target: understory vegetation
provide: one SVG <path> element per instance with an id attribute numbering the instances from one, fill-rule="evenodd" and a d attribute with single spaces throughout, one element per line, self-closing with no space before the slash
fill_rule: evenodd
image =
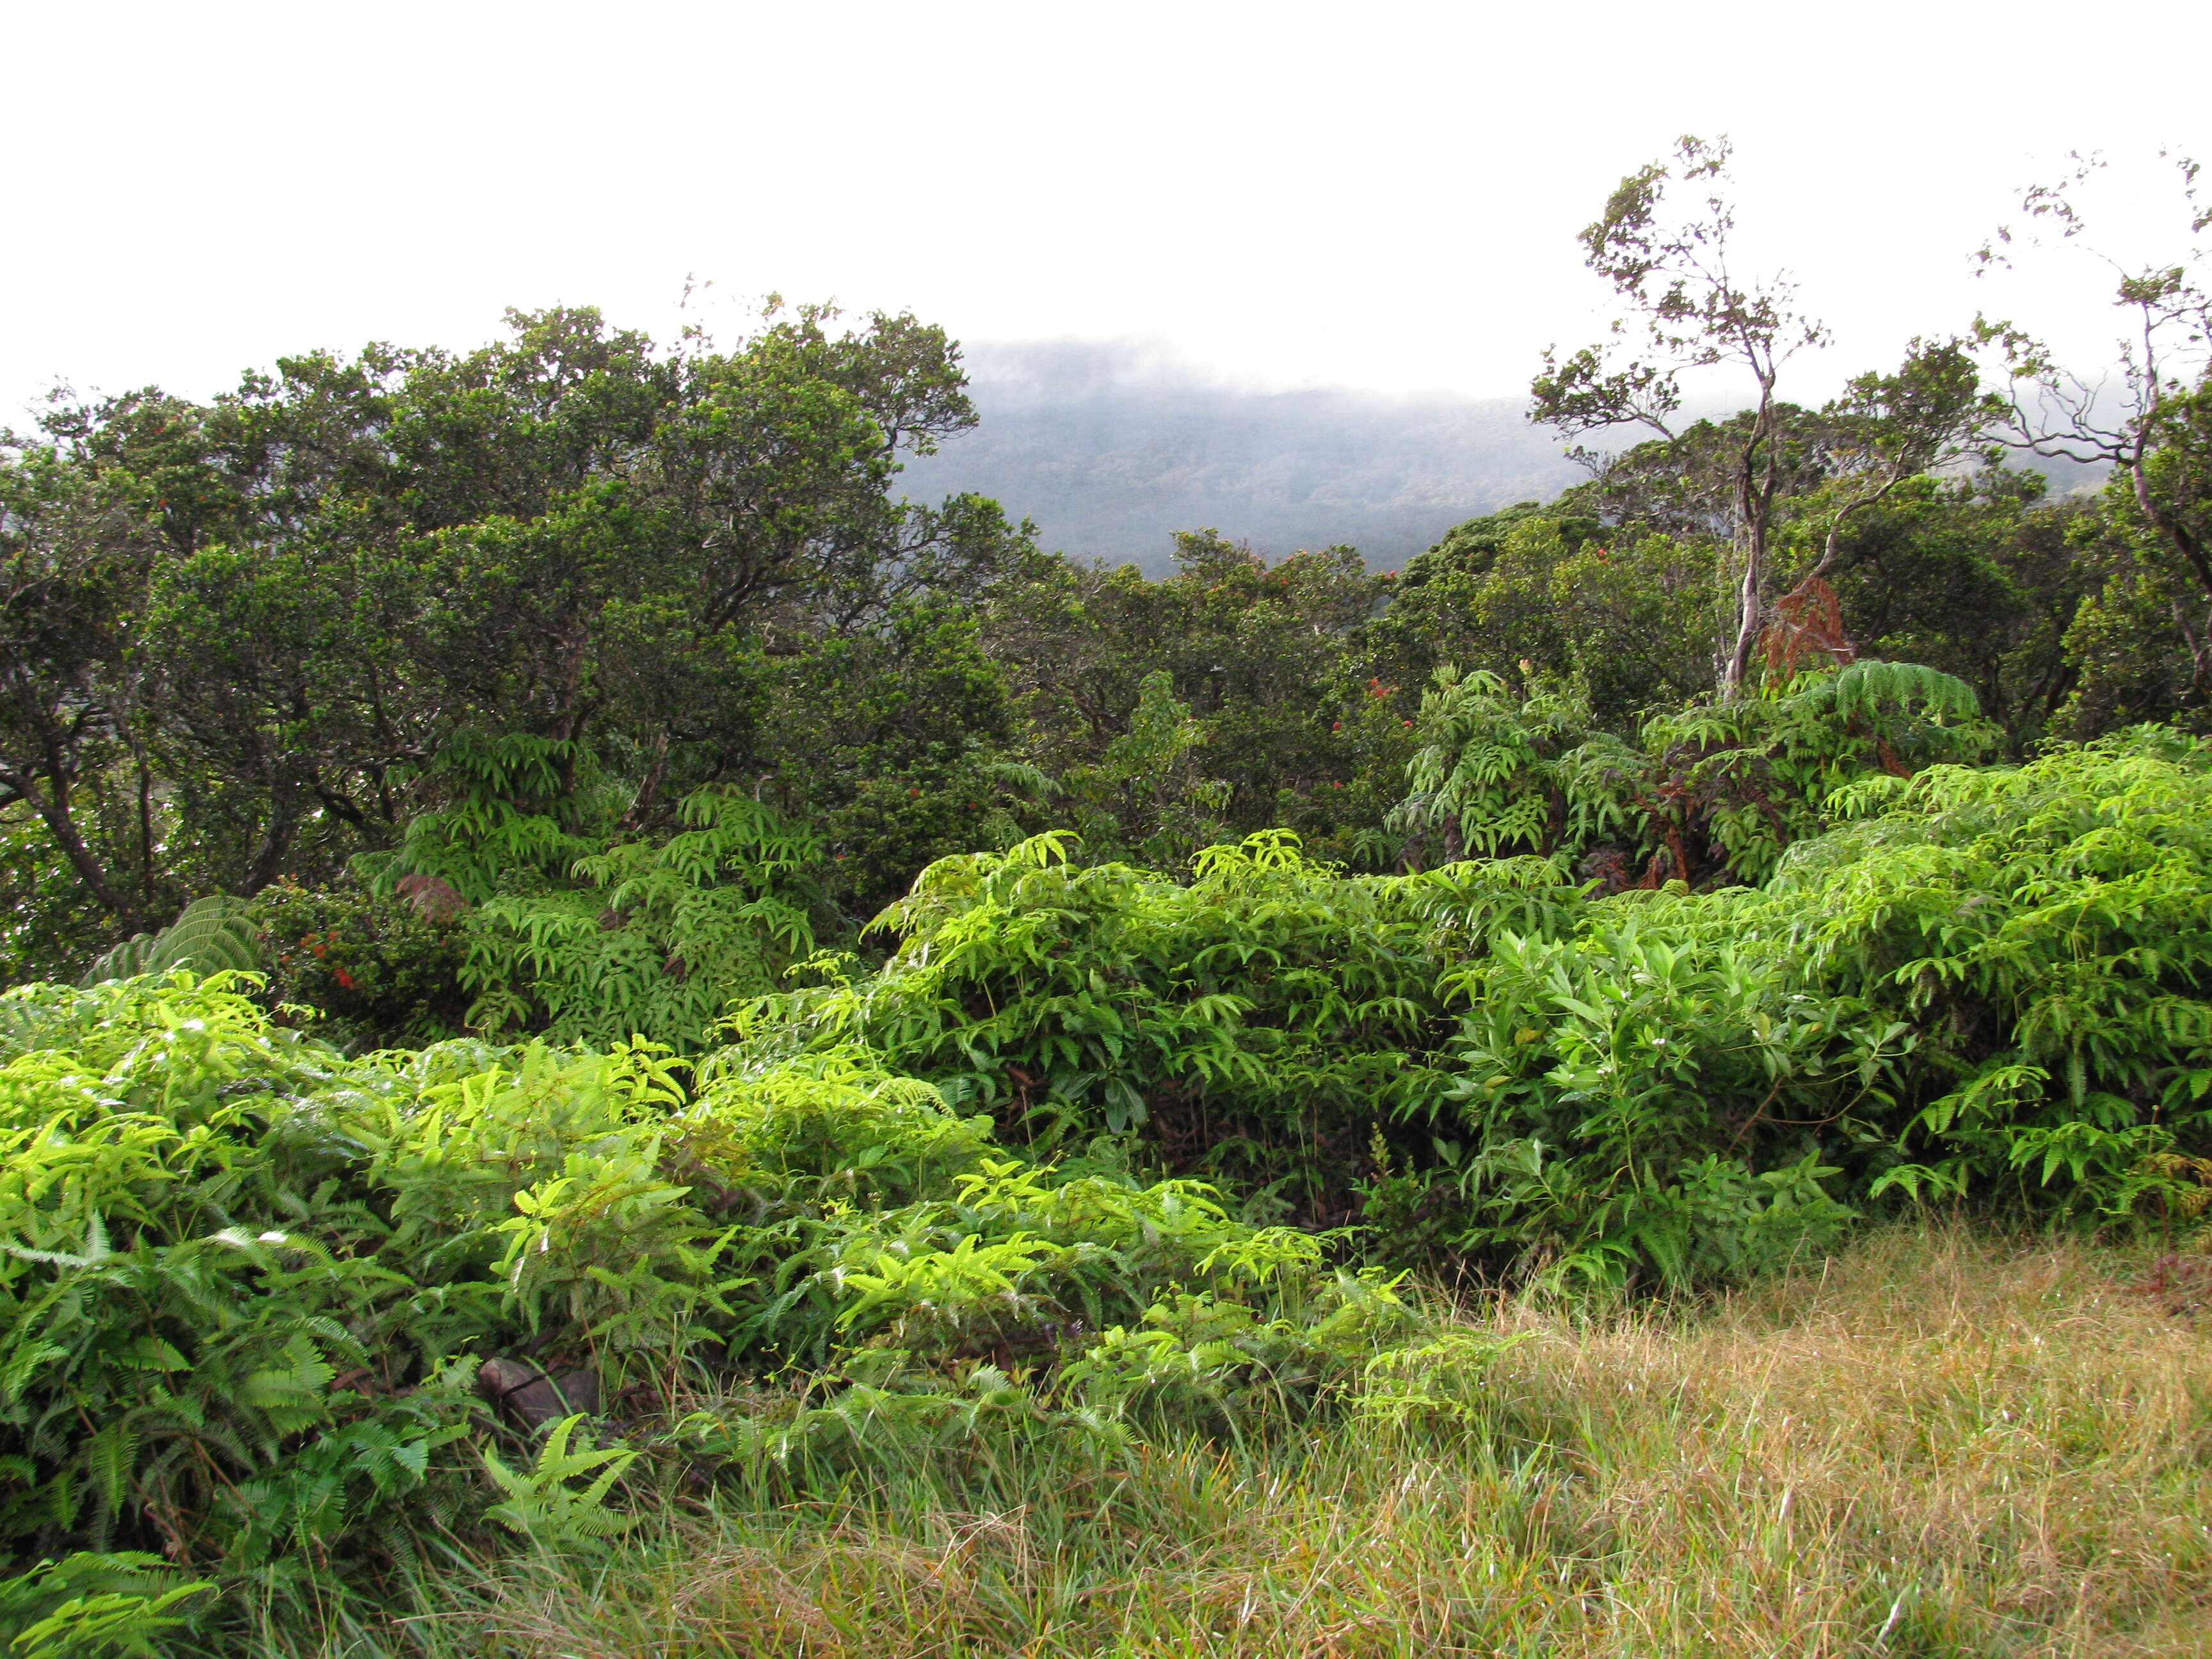
<path id="1" fill-rule="evenodd" d="M 2167 1304 L 2123 1288 L 2133 1264 L 2073 1244 L 2030 1246 L 1905 1229 L 1869 1237 L 1824 1268 L 1793 1273 L 1690 1319 L 1647 1312 L 1579 1319 L 1515 1301 L 1470 1310 L 1437 1330 L 1421 1364 L 1454 1380 L 1412 1402 L 1396 1382 L 1370 1393 L 1352 1421 L 1318 1437 L 1296 1418 L 1256 1423 L 1241 1441 L 1172 1436 L 1104 1467 L 1051 1443 L 999 1444 L 957 1460 L 909 1450 L 867 1474 L 797 1481 L 782 1470 L 667 1510 L 606 1562 L 519 1559 L 450 1583 L 423 1644 L 436 1653 L 853 1655 L 1479 1655 L 2203 1654 L 2208 1522 L 2202 1441 L 2208 1355 Z"/>
<path id="2" fill-rule="evenodd" d="M 2212 1298 L 2212 793 L 2203 298 L 2179 270 L 2122 289 L 2172 356 L 2131 357 L 2131 424 L 2054 429 L 2064 386 L 2032 338 L 1987 319 L 1812 410 L 1775 396 L 1779 365 L 1818 328 L 1700 262 L 1729 223 L 1669 218 L 1668 185 L 1722 177 L 1726 151 L 1689 142 L 1617 192 L 1583 242 L 1655 355 L 1547 358 L 1534 409 L 1566 434 L 1649 428 L 1569 494 L 1463 524 L 1401 573 L 1336 548 L 1271 562 L 1210 531 L 1186 534 L 1165 581 L 1047 556 L 991 501 L 900 500 L 897 467 L 973 423 L 952 343 L 912 317 L 773 313 L 750 341 L 663 351 L 582 310 L 523 317 L 491 348 L 300 357 L 206 406 L 149 392 L 54 410 L 0 467 L 0 1628 L 13 1654 L 2179 1653 L 2212 1622 L 2204 1307 Z M 2111 482 L 2057 502 L 2002 457 L 2095 440 Z M 1758 392 L 1741 416 L 1682 424 L 1676 373 L 1735 365 Z"/>

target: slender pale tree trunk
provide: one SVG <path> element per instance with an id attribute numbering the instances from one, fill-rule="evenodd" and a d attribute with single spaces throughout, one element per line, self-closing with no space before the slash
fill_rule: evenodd
<path id="1" fill-rule="evenodd" d="M 1763 588 L 1765 581 L 1769 533 L 1778 474 L 1772 451 L 1774 375 L 1771 370 L 1759 374 L 1760 397 L 1751 433 L 1740 455 L 1735 478 L 1739 540 L 1744 554 L 1736 596 L 1738 622 L 1735 641 L 1723 678 L 1723 695 L 1730 701 L 1737 697 L 1748 677 L 1751 659 L 1764 626 Z"/>

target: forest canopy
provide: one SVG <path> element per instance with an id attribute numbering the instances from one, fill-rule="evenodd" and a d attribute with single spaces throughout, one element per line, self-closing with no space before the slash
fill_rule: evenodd
<path id="1" fill-rule="evenodd" d="M 9 436 L 1 474 L 0 781 L 12 975 L 76 974 L 94 952 L 213 893 L 383 894 L 433 879 L 472 906 L 509 887 L 568 888 L 581 857 L 666 840 L 714 799 L 742 793 L 808 845 L 790 902 L 822 938 L 850 934 L 938 857 L 1064 826 L 1095 855 L 1164 862 L 1267 827 L 1296 829 L 1315 852 L 1381 871 L 1425 857 L 1395 819 L 1437 671 L 1492 677 L 1568 750 L 1598 734 L 1638 748 L 1654 719 L 1726 703 L 1743 648 L 1762 653 L 1755 691 L 1778 696 L 1792 672 L 1861 658 L 1924 665 L 1970 687 L 1992 756 L 2154 720 L 2204 719 L 2198 442 L 2208 393 L 2173 385 L 2145 422 L 2142 475 L 2054 501 L 2033 472 L 2001 465 L 2005 413 L 1963 344 L 1931 345 L 1818 410 L 1778 400 L 1731 421 L 1697 421 L 1605 457 L 1586 484 L 1461 526 L 1401 571 L 1373 572 L 1345 547 L 1268 560 L 1211 529 L 1184 533 L 1164 580 L 1046 551 L 990 501 L 898 500 L 896 471 L 973 423 L 955 346 L 911 316 L 843 320 L 802 308 L 734 349 L 661 348 L 585 310 L 514 317 L 503 340 L 468 355 L 390 348 L 295 357 L 204 406 L 149 390 L 88 402 L 58 397 L 35 433 Z M 1759 873 L 1713 847 L 1713 807 L 1692 812 L 1675 874 Z M 1762 587 L 1743 605 L 1745 456 L 1757 471 Z M 1599 419 L 1567 366 L 1538 382 L 1574 426 Z M 1540 834 L 1510 850 L 1558 852 Z"/>

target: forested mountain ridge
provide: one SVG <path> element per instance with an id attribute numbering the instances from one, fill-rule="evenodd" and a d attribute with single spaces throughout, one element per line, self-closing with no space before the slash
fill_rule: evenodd
<path id="1" fill-rule="evenodd" d="M 908 460 L 899 489 L 916 501 L 965 490 L 998 500 L 1012 515 L 1035 522 L 1040 545 L 1078 560 L 1133 564 L 1155 578 L 1173 569 L 1173 532 L 1211 526 L 1273 557 L 1304 549 L 1353 545 L 1373 569 L 1397 569 L 1462 521 L 1516 502 L 1547 499 L 1585 477 L 1553 431 L 1529 422 L 1526 399 L 1431 393 L 1380 394 L 1333 387 L 1259 392 L 1212 380 L 1148 348 L 1127 342 L 965 343 L 962 358 L 980 423 L 933 455 Z M 2045 477 L 2052 494 L 2094 491 L 2105 466 L 2027 454 L 2014 464 Z"/>

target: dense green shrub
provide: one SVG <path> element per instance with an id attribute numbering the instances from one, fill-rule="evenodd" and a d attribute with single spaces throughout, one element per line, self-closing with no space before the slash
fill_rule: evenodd
<path id="1" fill-rule="evenodd" d="M 1683 1284 L 1729 1276 L 1825 1238 L 1856 1208 L 1911 1195 L 2122 1224 L 2203 1212 L 2212 1130 L 2212 748 L 2154 728 L 2006 769 L 1933 768 L 1910 780 L 1874 775 L 1833 802 L 1857 817 L 1791 849 L 1766 890 L 1623 894 L 1592 903 L 1571 939 L 1501 934 L 1462 977 L 1468 1000 L 1453 1108 L 1434 1120 L 1468 1141 L 1443 1161 L 1469 1206 L 1465 1246 L 1615 1280 L 1645 1273 Z"/>
<path id="2" fill-rule="evenodd" d="M 929 1414 L 979 1360 L 1036 1372 L 1097 1425 L 1158 1394 L 1136 1354 L 1221 1404 L 1244 1386 L 1316 1387 L 1332 1346 L 1403 1317 L 1383 1284 L 1332 1274 L 1314 1237 L 1237 1223 L 1206 1188 L 1139 1182 L 1105 1164 L 1056 1173 L 999 1149 L 984 1119 L 958 1117 L 933 1088 L 847 1052 L 754 1066 L 731 1056 L 688 1092 L 663 1049 L 625 1042 L 600 1051 L 461 1041 L 352 1059 L 268 1019 L 234 977 L 180 975 L 76 988 L 27 986 L 0 1002 L 0 1540 L 22 1566 L 73 1550 L 149 1549 L 224 1583 L 395 1593 L 441 1550 L 483 1546 L 486 1522 L 544 1539 L 591 1539 L 612 1524 L 613 1482 L 571 1486 L 680 1437 L 691 1464 L 825 1420 L 769 1403 L 769 1419 L 688 1408 L 796 1365 L 808 1368 L 816 1413 L 862 1384 Z M 480 1396 L 479 1365 L 492 1358 L 550 1378 L 579 1374 L 633 1426 L 612 1459 L 558 1434 L 538 1448 Z M 168 1587 L 133 1589 L 150 1620 Z"/>
<path id="3" fill-rule="evenodd" d="M 749 1044 L 766 1053 L 858 1042 L 884 1055 L 886 1064 L 930 1079 L 957 1102 L 988 1109 L 1012 1133 L 1046 1146 L 1140 1129 L 1155 1155 L 1282 1185 L 1310 1218 L 1344 1201 L 1374 1125 L 1422 1109 L 1448 1085 L 1440 1051 L 1451 1030 L 1443 968 L 1506 916 L 1527 927 L 1561 926 L 1582 902 L 1543 860 L 1509 860 L 1391 878 L 1352 876 L 1304 858 L 1292 835 L 1278 831 L 1201 852 L 1185 882 L 1122 865 L 1076 863 L 1072 837 L 1047 834 L 1011 849 L 939 861 L 880 921 L 902 943 L 879 972 L 756 1003 L 738 1022 Z"/>
<path id="4" fill-rule="evenodd" d="M 469 951 L 459 978 L 474 997 L 468 1024 L 491 1033 L 540 1029 L 556 1040 L 609 1042 L 641 1035 L 689 1052 L 700 1046 L 732 999 L 770 989 L 782 967 L 813 950 L 812 903 L 821 842 L 741 791 L 714 787 L 697 791 L 683 802 L 680 829 L 662 838 L 617 837 L 579 853 L 562 878 L 489 896 L 468 919 Z"/>
<path id="5" fill-rule="evenodd" d="M 1389 817 L 1410 855 L 1437 850 L 1447 860 L 1523 851 L 1581 860 L 1612 886 L 1675 879 L 1703 885 L 1765 880 L 1790 845 L 1820 832 L 1826 801 L 1840 788 L 1878 771 L 1901 776 L 1933 763 L 1974 760 L 1996 740 L 1964 682 L 1914 665 L 1864 659 L 1775 677 L 1746 696 L 1699 701 L 1650 716 L 1633 744 L 1595 726 L 1583 688 L 1534 677 L 1517 696 L 1498 674 L 1442 668 L 1421 704 L 1419 750 L 1408 768 L 1409 793 Z"/>
<path id="6" fill-rule="evenodd" d="M 1914 1113 L 1896 1144 L 1921 1161 L 1887 1170 L 1875 1184 L 1960 1194 L 2012 1187 L 2021 1199 L 2050 1193 L 2073 1208 L 2116 1218 L 2184 1197 L 2194 1177 L 2173 1178 L 2171 1159 L 2205 1154 L 2212 1094 L 2212 744 L 2153 726 L 2079 747 L 2061 747 L 2019 769 L 1934 768 L 1911 780 L 1871 779 L 1838 806 L 1857 816 L 1785 860 L 1759 928 L 1807 986 L 1844 985 L 1916 1032 Z"/>
<path id="7" fill-rule="evenodd" d="M 317 1011 L 313 1035 L 341 1048 L 362 1049 L 422 1044 L 460 1035 L 465 1023 L 468 1002 L 459 978 L 469 949 L 463 910 L 456 901 L 440 902 L 438 893 L 385 894 L 356 884 L 312 889 L 282 882 L 258 894 L 248 912 L 263 933 L 259 965 L 267 975 L 262 1000 L 271 1007 L 295 1006 Z"/>
<path id="8" fill-rule="evenodd" d="M 1079 866 L 1063 836 L 939 863 L 883 920 L 902 942 L 881 970 L 756 1003 L 739 1018 L 740 1053 L 769 1056 L 857 1043 L 1044 1146 L 1135 1131 L 1150 1156 L 1263 1183 L 1312 1221 L 1344 1217 L 1358 1191 L 1385 1248 L 1507 1270 L 1692 1285 L 1735 1277 L 1820 1243 L 1868 1208 L 1936 1194 L 2115 1222 L 2198 1206 L 2212 1066 L 2202 941 L 2212 896 L 2207 751 L 2185 738 L 2153 731 L 2002 769 L 1932 767 L 1909 779 L 1836 761 L 1819 799 L 1845 820 L 1789 847 L 1767 888 L 1599 890 L 1565 872 L 1565 855 L 1462 862 L 1413 876 L 1357 877 L 1307 861 L 1280 833 L 1202 854 L 1185 882 L 1118 865 Z M 1792 695 L 1842 696 L 1855 682 L 1828 678 Z"/>

